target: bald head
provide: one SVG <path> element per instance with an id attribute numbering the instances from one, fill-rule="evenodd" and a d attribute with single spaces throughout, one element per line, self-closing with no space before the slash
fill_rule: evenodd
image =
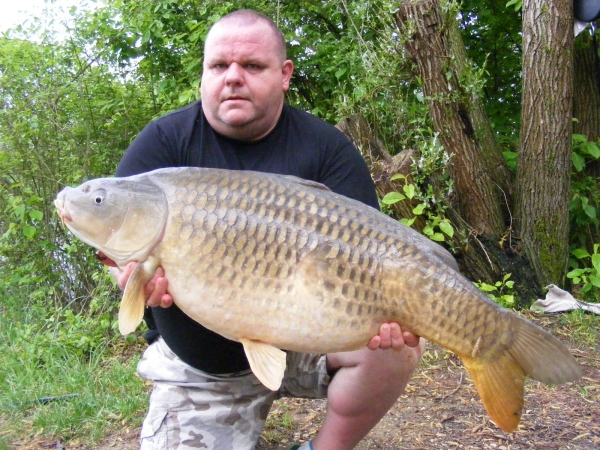
<path id="1" fill-rule="evenodd" d="M 270 18 L 253 10 L 243 9 L 242 10 L 238 10 L 226 15 L 213 24 L 206 37 L 205 44 L 205 53 L 206 51 L 206 46 L 214 29 L 221 26 L 228 27 L 248 27 L 256 25 L 266 25 L 273 35 L 274 42 L 277 50 L 277 55 L 283 62 L 286 58 L 286 46 L 285 39 L 282 32 Z"/>
<path id="2" fill-rule="evenodd" d="M 206 119 L 217 133 L 240 141 L 254 141 L 262 138 L 274 128 L 281 114 L 284 102 L 284 93 L 288 91 L 293 69 L 293 62 L 285 59 L 285 43 L 281 32 L 270 19 L 254 11 L 240 10 L 224 17 L 213 25 L 206 38 L 204 52 L 203 70 L 201 84 L 202 107 Z"/>

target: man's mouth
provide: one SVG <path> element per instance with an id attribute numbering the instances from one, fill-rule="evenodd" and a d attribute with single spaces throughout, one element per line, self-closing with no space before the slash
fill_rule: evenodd
<path id="1" fill-rule="evenodd" d="M 248 101 L 248 98 L 238 95 L 232 95 L 225 97 L 223 101 Z"/>

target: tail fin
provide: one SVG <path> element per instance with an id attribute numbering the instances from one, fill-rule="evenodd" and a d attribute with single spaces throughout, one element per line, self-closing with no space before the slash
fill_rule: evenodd
<path id="1" fill-rule="evenodd" d="M 579 379 L 582 375 L 581 368 L 569 351 L 558 339 L 530 322 L 511 314 L 513 322 L 513 339 L 509 348 L 492 360 L 483 358 L 463 357 L 463 361 L 473 380 L 476 388 L 488 413 L 494 422 L 505 432 L 513 432 L 519 424 L 524 402 L 523 389 L 525 376 L 550 384 L 558 384 Z"/>
<path id="2" fill-rule="evenodd" d="M 493 361 L 486 361 L 476 358 L 463 358 L 464 364 L 472 378 L 486 410 L 493 421 L 504 431 L 510 433 L 516 429 L 520 420 L 524 403 L 523 391 L 525 374 L 520 366 L 509 353 L 505 353 Z"/>
<path id="3" fill-rule="evenodd" d="M 559 384 L 577 380 L 582 376 L 581 367 L 567 348 L 558 339 L 539 327 L 516 315 L 511 315 L 513 322 L 514 337 L 513 344 L 508 350 L 513 357 L 517 360 L 524 371 L 526 376 L 548 384 Z"/>

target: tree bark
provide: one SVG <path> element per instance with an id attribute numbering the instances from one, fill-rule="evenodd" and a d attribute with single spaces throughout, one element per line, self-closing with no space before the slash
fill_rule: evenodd
<path id="1" fill-rule="evenodd" d="M 563 1 L 523 0 L 523 73 L 521 139 L 516 182 L 516 220 L 523 250 L 530 260 L 538 280 L 544 285 L 554 283 L 562 285 L 567 267 L 569 232 L 569 214 L 571 158 L 573 88 L 573 26 L 572 3 Z"/>
<path id="2" fill-rule="evenodd" d="M 573 115 L 577 120 L 573 125 L 573 133 L 585 135 L 589 141 L 597 141 L 600 137 L 600 73 L 598 73 L 596 66 L 596 61 L 595 50 L 592 44 L 592 40 L 587 30 L 577 37 L 573 60 L 574 64 L 574 78 L 573 85 L 575 88 L 573 94 Z"/>

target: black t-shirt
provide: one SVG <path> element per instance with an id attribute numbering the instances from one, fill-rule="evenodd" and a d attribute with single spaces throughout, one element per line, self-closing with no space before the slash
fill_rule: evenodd
<path id="1" fill-rule="evenodd" d="M 349 140 L 336 128 L 311 115 L 285 104 L 280 118 L 274 129 L 260 141 L 244 142 L 229 139 L 215 132 L 204 117 L 200 100 L 149 123 L 129 146 L 117 169 L 116 175 L 122 177 L 167 167 L 204 167 L 237 170 L 250 170 L 296 176 L 325 184 L 334 192 L 353 198 L 378 209 L 374 185 L 362 156 Z M 205 328 L 185 315 L 177 306 L 167 308 L 155 307 L 147 310 L 146 320 L 151 328 L 156 328 L 167 344 L 183 361 L 204 372 L 215 374 L 224 374 L 247 370 L 249 366 L 241 344 L 227 339 Z"/>

